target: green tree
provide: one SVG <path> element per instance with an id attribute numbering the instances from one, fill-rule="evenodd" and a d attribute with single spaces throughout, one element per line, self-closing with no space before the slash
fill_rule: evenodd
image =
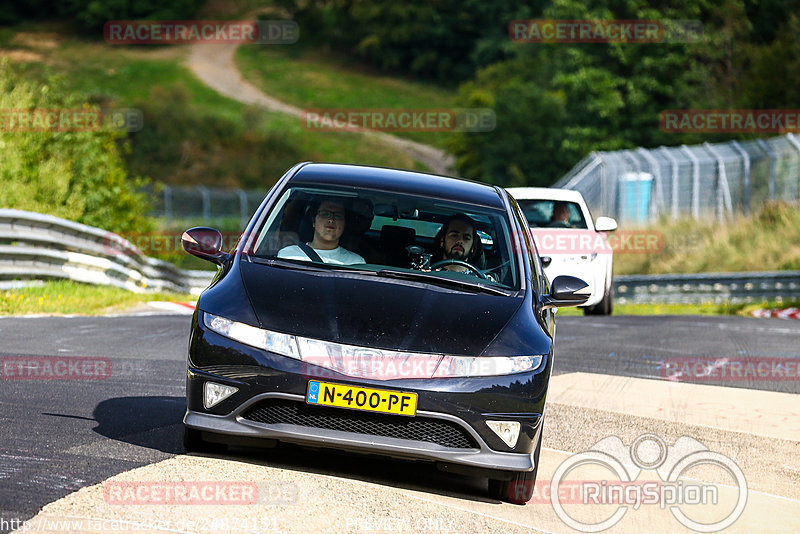
<path id="1" fill-rule="evenodd" d="M 699 69 L 690 68 L 696 61 L 696 45 L 689 43 L 553 43 L 547 44 L 517 43 L 513 58 L 478 72 L 474 81 L 461 87 L 464 106 L 478 98 L 493 102 L 497 116 L 497 130 L 487 134 L 458 134 L 450 147 L 457 157 L 457 169 L 467 177 L 504 185 L 550 185 L 589 152 L 675 143 L 676 137 L 659 130 L 659 115 L 665 109 L 686 107 L 703 80 Z M 556 0 L 543 12 L 544 19 L 617 19 L 630 20 L 699 19 L 703 3 L 672 4 L 660 7 L 640 0 L 624 2 L 577 2 L 570 0 Z"/>
<path id="2" fill-rule="evenodd" d="M 0 182 L 5 185 L 0 191 L 0 206 L 49 214 L 116 232 L 146 231 L 152 228 L 152 221 L 146 216 L 150 208 L 148 198 L 138 190 L 145 184 L 145 179 L 129 177 L 120 152 L 124 147 L 124 134 L 104 129 L 96 131 L 21 131 L 10 122 L 10 118 L 6 115 L 4 128 L 0 128 Z M 0 66 L 0 109 L 28 111 L 41 110 L 72 110 L 99 111 L 76 96 L 61 92 L 57 78 L 39 86 L 26 81 L 5 60 Z"/>

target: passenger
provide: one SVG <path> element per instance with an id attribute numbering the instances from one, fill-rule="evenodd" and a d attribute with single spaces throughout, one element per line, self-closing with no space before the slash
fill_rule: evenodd
<path id="1" fill-rule="evenodd" d="M 479 268 L 477 261 L 482 251 L 481 241 L 476 229 L 474 221 L 465 214 L 460 213 L 451 216 L 445 222 L 435 237 L 433 262 L 448 260 L 457 260 L 469 263 Z M 450 264 L 442 267 L 447 270 L 461 272 L 470 272 L 470 269 L 462 265 Z"/>
<path id="2" fill-rule="evenodd" d="M 365 263 L 364 258 L 340 246 L 339 241 L 344 231 L 345 225 L 345 208 L 343 204 L 337 201 L 323 201 L 316 210 L 312 210 L 312 222 L 314 230 L 313 238 L 311 242 L 306 243 L 324 263 L 347 265 Z M 299 245 L 292 245 L 281 249 L 278 253 L 277 258 L 311 261 L 313 259 Z"/>
<path id="3" fill-rule="evenodd" d="M 556 201 L 553 206 L 553 213 L 550 221 L 547 225 L 547 227 L 562 228 L 572 228 L 569 222 L 570 216 L 570 209 L 568 203 L 563 201 Z"/>

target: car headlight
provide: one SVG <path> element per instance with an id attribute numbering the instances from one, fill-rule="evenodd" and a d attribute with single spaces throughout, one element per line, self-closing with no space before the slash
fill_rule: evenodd
<path id="1" fill-rule="evenodd" d="M 544 356 L 482 357 L 452 356 L 440 354 L 413 353 L 347 345 L 274 332 L 203 312 L 203 323 L 213 331 L 251 346 L 300 360 L 306 363 L 329 369 L 350 376 L 379 379 L 438 378 L 471 377 L 505 375 L 532 371 L 541 366 Z"/>
<path id="2" fill-rule="evenodd" d="M 445 356 L 439 365 L 433 377 L 472 377 L 506 375 L 536 370 L 542 364 L 543 356 L 537 355 L 535 356 L 493 357 L 479 357 Z"/>
<path id="3" fill-rule="evenodd" d="M 237 322 L 218 316 L 203 312 L 204 323 L 208 328 L 220 334 L 248 345 L 293 358 L 300 359 L 296 336 L 274 332 Z"/>

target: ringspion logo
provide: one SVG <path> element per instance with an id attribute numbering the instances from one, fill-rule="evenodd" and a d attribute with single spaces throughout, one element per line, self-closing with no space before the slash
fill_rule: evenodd
<path id="1" fill-rule="evenodd" d="M 713 451 L 694 438 L 682 435 L 671 445 L 656 434 L 643 434 L 634 439 L 628 448 L 618 436 L 607 437 L 594 444 L 589 450 L 571 456 L 559 465 L 551 480 L 549 496 L 556 515 L 568 526 L 579 532 L 602 532 L 620 523 L 625 515 L 636 512 L 642 506 L 657 506 L 661 509 L 667 509 L 681 525 L 698 532 L 717 532 L 731 526 L 743 513 L 748 497 L 748 485 L 743 472 L 735 461 L 724 455 Z M 694 478 L 697 469 L 715 470 L 715 476 L 721 475 L 733 484 L 707 483 Z M 575 502 L 576 493 L 561 491 L 564 485 L 569 489 L 580 488 L 577 506 L 563 506 Z M 655 471 L 659 480 L 648 479 L 641 475 L 643 471 Z M 599 505 L 605 506 L 602 513 L 585 514 L 581 512 L 597 511 Z M 697 511 L 703 511 L 703 521 L 699 521 L 696 516 Z"/>

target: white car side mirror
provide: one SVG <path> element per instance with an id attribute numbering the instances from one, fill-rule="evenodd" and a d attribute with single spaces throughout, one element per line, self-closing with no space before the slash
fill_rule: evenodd
<path id="1" fill-rule="evenodd" d="M 616 230 L 618 226 L 616 220 L 612 218 L 602 216 L 597 218 L 595 225 L 595 230 L 602 232 L 607 232 Z"/>

